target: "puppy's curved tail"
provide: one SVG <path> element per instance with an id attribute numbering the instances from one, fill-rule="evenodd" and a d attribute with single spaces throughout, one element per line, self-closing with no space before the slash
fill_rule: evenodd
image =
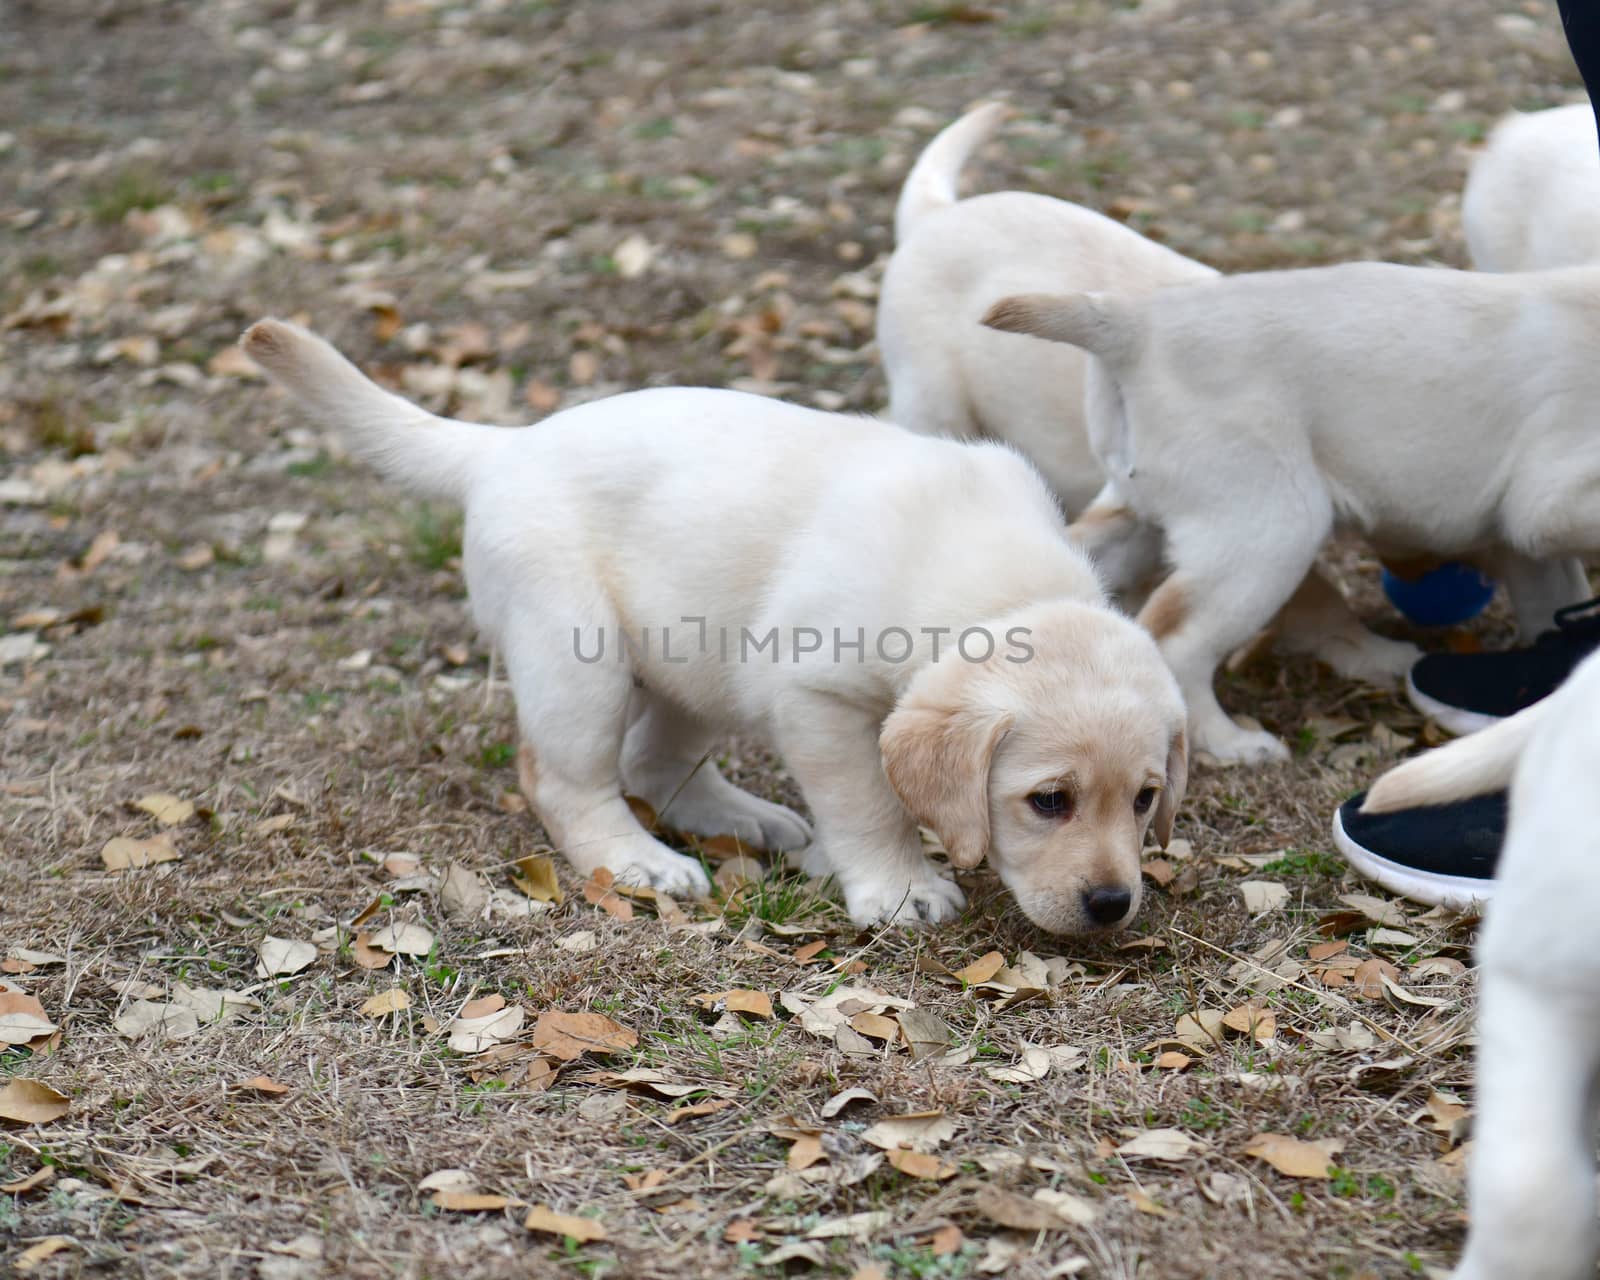
<path id="1" fill-rule="evenodd" d="M 1372 785 L 1362 806 L 1363 813 L 1382 813 L 1455 802 L 1509 786 L 1525 747 L 1559 696 L 1551 696 L 1488 728 L 1445 745 L 1407 761 L 1386 772 Z"/>
<path id="2" fill-rule="evenodd" d="M 957 183 L 961 172 L 970 155 L 986 140 L 1011 113 L 1011 109 L 1003 103 L 987 102 L 971 110 L 937 134 L 922 152 L 913 166 L 902 188 L 895 211 L 895 233 L 897 243 L 904 243 L 918 220 L 930 211 L 956 203 L 959 198 Z"/>
<path id="3" fill-rule="evenodd" d="M 981 320 L 985 326 L 1003 331 L 1024 334 L 1081 347 L 1114 368 L 1130 363 L 1137 356 L 1143 329 L 1138 315 L 1130 303 L 1102 292 L 1061 294 L 1023 294 L 1002 298 L 992 304 Z"/>
<path id="4" fill-rule="evenodd" d="M 239 344 L 248 356 L 312 414 L 341 430 L 353 450 L 373 463 L 381 473 L 420 495 L 462 501 L 475 468 L 482 464 L 493 443 L 503 438 L 503 429 L 442 418 L 376 385 L 324 339 L 300 327 L 277 319 L 264 319 L 249 327 Z"/>

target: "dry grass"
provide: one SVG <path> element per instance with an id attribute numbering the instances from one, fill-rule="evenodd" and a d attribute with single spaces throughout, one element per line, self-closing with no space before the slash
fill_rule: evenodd
<path id="1" fill-rule="evenodd" d="M 776 876 L 741 901 L 695 909 L 706 931 L 609 918 L 580 897 L 531 920 L 461 924 L 428 891 L 392 893 L 392 914 L 436 929 L 436 954 L 377 974 L 353 965 L 345 934 L 302 976 L 262 985 L 252 968 L 267 933 L 304 938 L 350 918 L 392 883 L 372 856 L 408 850 L 436 874 L 452 861 L 499 876 L 541 833 L 502 799 L 514 786 L 510 701 L 467 631 L 450 514 L 401 502 L 216 357 L 251 318 L 302 311 L 364 363 L 404 377 L 429 401 L 512 420 L 625 385 L 749 380 L 831 408 L 879 404 L 867 281 L 888 247 L 892 198 L 917 145 L 976 96 L 1008 92 L 1023 119 L 982 163 L 984 185 L 1036 188 L 1105 208 L 1225 269 L 1359 257 L 1461 261 L 1454 211 L 1468 143 L 1505 107 L 1560 101 L 1577 86 L 1551 13 L 1466 0 L 1400 6 L 1197 0 L 970 7 L 832 0 L 783 12 L 658 0 L 622 5 L 416 3 L 167 5 L 13 5 L 0 16 L 0 316 L 0 438 L 6 477 L 39 490 L 0 521 L 0 617 L 57 609 L 47 655 L 0 667 L 4 942 L 66 957 L 16 978 L 65 1029 L 56 1053 L 0 1057 L 4 1071 L 49 1080 L 73 1101 L 62 1121 L 0 1131 L 0 1182 L 53 1165 L 54 1183 L 0 1202 L 4 1267 L 44 1236 L 73 1239 L 34 1274 L 431 1276 L 781 1274 L 760 1260 L 822 1221 L 880 1210 L 868 1234 L 821 1241 L 822 1274 L 975 1275 L 997 1240 L 1016 1249 L 1003 1274 L 1117 1277 L 1402 1275 L 1448 1264 L 1462 1239 L 1460 1183 L 1436 1162 L 1449 1144 L 1419 1113 L 1434 1090 L 1469 1091 L 1471 981 L 1412 975 L 1416 959 L 1468 955 L 1470 928 L 1412 920 L 1415 942 L 1384 946 L 1356 926 L 1351 955 L 1385 954 L 1436 1010 L 1329 988 L 1309 974 L 1265 996 L 1279 1033 L 1267 1048 L 1234 1036 L 1182 1072 L 1151 1065 L 1182 1013 L 1241 1004 L 1253 952 L 1277 939 L 1303 962 L 1340 893 L 1362 889 L 1329 852 L 1328 813 L 1390 756 L 1371 726 L 1416 738 L 1423 726 L 1393 697 L 1345 684 L 1302 662 L 1260 662 L 1225 681 L 1224 698 L 1302 745 L 1293 764 L 1256 773 L 1200 771 L 1179 825 L 1195 854 L 1138 921 L 1154 950 L 1074 942 L 1069 980 L 1012 1009 L 931 977 L 989 952 L 1057 954 L 980 872 L 965 920 L 938 932 L 857 936 L 829 901 Z M 734 1105 L 670 1125 L 671 1102 L 612 1095 L 575 1064 L 548 1091 L 484 1080 L 424 1025 L 491 991 L 530 1008 L 601 1011 L 638 1033 L 639 1047 L 610 1064 L 654 1066 Z M 897 1050 L 850 1056 L 780 1016 L 720 1029 L 690 997 L 731 988 L 825 991 L 834 963 L 946 1020 L 974 1062 L 938 1067 Z M 825 1169 L 859 1171 L 869 1121 L 921 1108 L 952 1116 L 954 1180 L 934 1185 L 881 1165 L 850 1185 L 787 1179 L 783 1116 L 824 1128 Z M 260 1007 L 168 1047 L 116 1033 L 129 982 L 251 989 Z M 468 1168 L 484 1190 L 602 1218 L 610 1239 L 578 1248 L 524 1231 L 520 1212 L 439 1213 L 417 1184 L 444 1167 Z M 104 874 L 101 846 L 155 829 L 129 802 L 159 789 L 204 807 L 176 832 L 182 861 L 145 872 Z M 995 1226 L 975 1187 L 1073 1191 L 1098 1209 L 1094 1224 L 1028 1234 Z M 1259 1131 L 1344 1141 L 1333 1179 L 1291 1180 L 1244 1154 Z M 1029 1043 L 1080 1047 L 1085 1065 L 1024 1086 L 990 1078 Z M 1170 1126 L 1205 1143 L 1176 1163 L 1106 1154 L 1134 1133 Z M 771 757 L 737 745 L 734 772 L 759 792 L 794 795 Z M 1252 920 L 1238 890 L 1250 878 L 1287 885 L 1286 904 Z M 1369 617 L 1397 630 L 1356 555 L 1339 560 Z M 411 1011 L 379 1024 L 359 1005 L 392 984 L 410 993 Z M 1307 1035 L 1353 1024 L 1377 1029 L 1371 1048 L 1319 1048 Z M 881 1099 L 820 1123 L 820 1104 L 847 1085 Z M 637 232 L 658 254 L 635 278 L 618 246 Z M 272 1099 L 233 1087 L 263 1072 L 290 1088 Z M 626 1174 L 666 1171 L 662 1193 L 631 1191 Z M 273 545 L 268 522 L 285 511 L 308 519 Z M 1316 717 L 1356 721 L 1339 742 L 1317 736 Z M 792 958 L 813 937 L 829 944 L 819 963 Z M 1267 868 L 1227 859 L 1284 850 Z M 593 951 L 555 945 L 587 929 Z M 755 1243 L 723 1240 L 744 1219 Z"/>

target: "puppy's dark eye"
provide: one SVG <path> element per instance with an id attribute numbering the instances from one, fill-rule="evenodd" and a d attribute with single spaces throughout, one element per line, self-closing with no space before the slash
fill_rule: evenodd
<path id="1" fill-rule="evenodd" d="M 1142 815 L 1150 809 L 1157 796 L 1157 788 L 1148 785 L 1138 793 L 1135 799 L 1134 806 L 1137 813 Z"/>
<path id="2" fill-rule="evenodd" d="M 1027 798 L 1034 810 L 1042 816 L 1063 819 L 1071 817 L 1073 808 L 1071 797 L 1067 792 L 1058 790 L 1032 792 Z"/>

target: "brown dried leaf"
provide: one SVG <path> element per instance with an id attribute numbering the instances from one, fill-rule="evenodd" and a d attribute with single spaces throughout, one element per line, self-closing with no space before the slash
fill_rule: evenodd
<path id="1" fill-rule="evenodd" d="M 155 818 L 158 823 L 164 826 L 178 825 L 186 821 L 194 815 L 195 807 L 192 803 L 166 793 L 152 793 L 141 798 L 134 803 L 134 807 L 148 813 Z"/>
<path id="2" fill-rule="evenodd" d="M 115 872 L 131 869 L 143 869 L 157 864 L 175 861 L 180 857 L 170 833 L 164 832 L 147 840 L 136 840 L 125 837 L 115 837 L 105 845 L 101 852 L 102 861 L 108 870 Z"/>
<path id="3" fill-rule="evenodd" d="M 998 952 L 991 952 L 963 968 L 953 972 L 953 976 L 968 985 L 975 985 L 989 981 L 1004 965 L 1004 956 Z"/>
<path id="4" fill-rule="evenodd" d="M 361 1013 L 369 1017 L 378 1018 L 403 1011 L 410 1007 L 412 1001 L 405 989 L 396 987 L 377 994 L 366 1000 L 360 1008 Z"/>
<path id="5" fill-rule="evenodd" d="M 582 892 L 585 900 L 621 922 L 632 921 L 635 913 L 632 903 L 615 892 L 615 876 L 608 868 L 599 867 L 584 884 Z"/>
<path id="6" fill-rule="evenodd" d="M 1333 1170 L 1333 1156 L 1343 1148 L 1343 1141 L 1338 1139 L 1326 1139 L 1316 1142 L 1307 1142 L 1283 1134 L 1261 1133 L 1253 1137 L 1244 1154 L 1263 1160 L 1287 1176 L 1303 1178 L 1328 1178 Z"/>
<path id="7" fill-rule="evenodd" d="M 594 1218 L 555 1213 L 547 1205 L 534 1205 L 526 1217 L 524 1225 L 527 1230 L 539 1233 L 566 1237 L 581 1243 L 600 1241 L 607 1238 L 606 1228 Z"/>
<path id="8" fill-rule="evenodd" d="M 435 1191 L 429 1201 L 437 1208 L 447 1211 L 464 1212 L 497 1211 L 505 1208 L 514 1202 L 508 1197 L 496 1194 L 446 1190 Z"/>
<path id="9" fill-rule="evenodd" d="M 955 1166 L 940 1159 L 936 1156 L 907 1149 L 898 1148 L 887 1151 L 888 1162 L 902 1173 L 914 1178 L 938 1181 L 953 1177 L 958 1171 Z"/>
<path id="10" fill-rule="evenodd" d="M 248 1091 L 267 1096 L 281 1096 L 291 1091 L 289 1086 L 280 1083 L 263 1074 L 231 1086 L 234 1092 Z"/>
<path id="11" fill-rule="evenodd" d="M 558 906 L 564 902 L 564 893 L 558 881 L 554 865 L 550 858 L 540 855 L 530 855 L 517 860 L 516 869 L 511 876 L 514 886 L 526 896 L 535 901 L 548 902 Z"/>
<path id="12" fill-rule="evenodd" d="M 0 1091 L 0 1119 L 25 1124 L 42 1124 L 51 1122 L 66 1114 L 71 1107 L 68 1097 L 39 1080 L 13 1076 Z"/>
<path id="13" fill-rule="evenodd" d="M 637 1034 L 601 1014 L 548 1011 L 539 1015 L 533 1036 L 533 1046 L 563 1061 L 571 1061 L 585 1053 L 608 1054 L 631 1048 L 637 1044 Z"/>

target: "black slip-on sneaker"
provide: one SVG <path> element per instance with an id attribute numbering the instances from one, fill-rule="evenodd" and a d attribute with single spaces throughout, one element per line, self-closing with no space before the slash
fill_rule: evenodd
<path id="1" fill-rule="evenodd" d="M 1419 902 L 1465 912 L 1487 901 L 1494 891 L 1493 877 L 1506 830 L 1507 794 L 1501 791 L 1446 805 L 1421 807 L 1382 814 L 1362 814 L 1365 791 L 1350 798 L 1334 813 L 1332 834 L 1337 848 L 1356 870 L 1396 894 Z"/>
<path id="2" fill-rule="evenodd" d="M 1413 664 L 1407 676 L 1407 693 L 1413 705 L 1452 733 L 1469 735 L 1509 716 L 1552 693 L 1584 658 L 1600 646 L 1600 602 L 1598 598 L 1556 611 L 1554 628 L 1539 635 L 1531 646 L 1503 651 L 1461 654 L 1445 653 L 1426 654 Z"/>

